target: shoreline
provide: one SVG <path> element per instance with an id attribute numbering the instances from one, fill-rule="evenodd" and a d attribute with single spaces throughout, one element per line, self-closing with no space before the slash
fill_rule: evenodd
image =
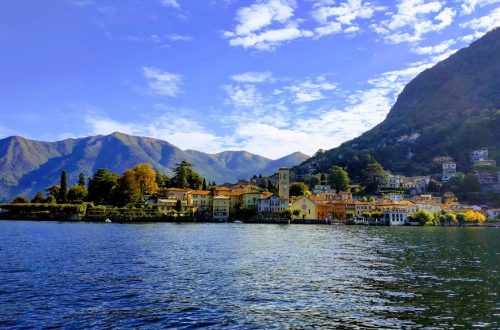
<path id="1" fill-rule="evenodd" d="M 413 226 L 409 225 L 399 226 L 379 225 L 357 224 L 347 224 L 343 222 L 334 222 L 326 220 L 308 219 L 247 219 L 243 220 L 239 219 L 231 219 L 227 221 L 214 220 L 206 218 L 184 217 L 165 217 L 161 218 L 153 217 L 128 218 L 118 217 L 98 217 L 80 216 L 56 215 L 49 217 L 26 216 L 0 215 L 0 221 L 27 221 L 50 222 L 96 223 L 107 223 L 109 219 L 111 223 L 128 224 L 163 223 L 212 223 L 225 224 L 230 223 L 253 224 L 271 224 L 294 225 L 320 225 L 343 226 L 370 227 L 430 227 L 428 226 Z M 431 227 L 460 228 L 500 228 L 500 222 L 492 222 L 481 224 L 469 224 L 450 226 L 433 226 Z"/>

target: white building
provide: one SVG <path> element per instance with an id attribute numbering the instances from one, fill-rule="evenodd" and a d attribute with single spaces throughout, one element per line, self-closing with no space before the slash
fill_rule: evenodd
<path id="1" fill-rule="evenodd" d="M 456 163 L 454 162 L 446 162 L 442 164 L 443 173 L 442 178 L 442 182 L 445 183 L 449 181 L 456 173 Z"/>
<path id="2" fill-rule="evenodd" d="M 473 163 L 478 163 L 476 162 L 488 160 L 489 156 L 488 149 L 486 148 L 480 148 L 482 149 L 475 150 L 470 153 L 470 158 Z"/>
<path id="3" fill-rule="evenodd" d="M 385 210 L 384 213 L 384 218 L 387 224 L 391 225 L 392 226 L 400 226 L 404 225 L 409 224 L 408 215 L 411 213 L 406 209 L 391 209 L 389 210 Z"/>
<path id="4" fill-rule="evenodd" d="M 280 198 L 277 194 L 273 194 L 269 196 L 264 198 L 259 199 L 258 210 L 259 213 L 280 213 L 285 211 L 289 209 L 289 201 L 288 199 Z"/>
<path id="5" fill-rule="evenodd" d="M 498 209 L 490 209 L 486 211 L 487 218 L 492 219 L 498 219 L 496 218 L 500 217 L 500 208 L 496 208 Z"/>
<path id="6" fill-rule="evenodd" d="M 317 195 L 327 193 L 335 194 L 336 192 L 336 190 L 331 188 L 329 185 L 315 185 L 314 189 L 312 191 L 313 194 Z"/>

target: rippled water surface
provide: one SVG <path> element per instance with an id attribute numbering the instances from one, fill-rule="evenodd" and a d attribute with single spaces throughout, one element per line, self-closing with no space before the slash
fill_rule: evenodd
<path id="1" fill-rule="evenodd" d="M 0 221 L 0 327 L 58 327 L 73 328 L 102 327 L 190 328 L 194 327 L 233 328 L 309 328 L 313 327 L 376 328 L 470 328 L 474 327 L 497 328 L 500 322 L 500 230 L 491 228 L 420 228 L 220 224 L 112 224 Z"/>

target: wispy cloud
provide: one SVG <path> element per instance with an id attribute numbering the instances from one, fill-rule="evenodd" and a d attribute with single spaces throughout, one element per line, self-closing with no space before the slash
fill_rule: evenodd
<path id="1" fill-rule="evenodd" d="M 397 6 L 397 11 L 390 19 L 384 20 L 377 24 L 372 24 L 371 27 L 378 33 L 384 37 L 385 41 L 392 43 L 415 42 L 422 40 L 424 35 L 430 32 L 440 31 L 451 24 L 456 15 L 456 11 L 449 7 L 444 7 L 444 3 L 439 1 L 411 0 L 399 0 Z"/>
<path id="2" fill-rule="evenodd" d="M 274 81 L 274 78 L 272 73 L 267 71 L 265 72 L 246 72 L 239 74 L 234 75 L 230 78 L 236 82 L 245 83 L 257 83 L 270 82 Z"/>
<path id="3" fill-rule="evenodd" d="M 151 67 L 143 67 L 143 72 L 144 76 L 147 80 L 151 93 L 159 95 L 174 97 L 180 93 L 180 87 L 182 83 L 182 76 L 178 74 L 171 73 L 166 71 L 163 71 L 157 68 Z"/>
<path id="4" fill-rule="evenodd" d="M 487 32 L 492 29 L 500 26 L 500 7 L 492 10 L 486 15 L 476 18 L 470 20 L 470 21 L 460 24 L 460 27 L 469 29 L 473 31 L 473 32 L 462 37 L 463 41 L 469 42 L 482 36 Z"/>
<path id="5" fill-rule="evenodd" d="M 290 86 L 285 87 L 285 89 L 291 92 L 294 96 L 294 103 L 302 103 L 320 100 L 325 98 L 324 92 L 332 91 L 336 88 L 336 84 L 327 81 L 325 77 L 321 76 L 314 79 L 310 79 Z"/>
<path id="6" fill-rule="evenodd" d="M 387 10 L 382 6 L 377 6 L 369 2 L 364 2 L 360 0 L 347 0 L 347 1 L 336 6 L 332 5 L 327 5 L 323 2 L 317 3 L 313 11 L 312 16 L 322 25 L 314 29 L 318 36 L 323 36 L 340 32 L 352 33 L 358 31 L 360 28 L 356 25 L 356 21 L 360 19 L 368 19 L 372 18 L 375 12 Z M 343 25 L 347 27 L 344 30 L 342 27 Z"/>
<path id="7" fill-rule="evenodd" d="M 431 55 L 444 53 L 450 49 L 450 47 L 456 43 L 456 41 L 452 39 L 448 40 L 446 40 L 436 45 L 430 46 L 426 46 L 416 47 L 412 48 L 412 52 L 413 52 L 420 55 Z"/>
<path id="8" fill-rule="evenodd" d="M 180 8 L 180 6 L 177 0 L 160 0 L 160 3 L 165 6 L 172 7 L 178 9 Z"/>
<path id="9" fill-rule="evenodd" d="M 461 14 L 465 15 L 469 15 L 471 14 L 478 8 L 497 3 L 500 3 L 500 0 L 463 0 L 463 2 L 461 5 Z"/>

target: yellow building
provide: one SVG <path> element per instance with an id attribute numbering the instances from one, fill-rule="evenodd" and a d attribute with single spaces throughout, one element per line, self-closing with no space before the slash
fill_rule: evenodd
<path id="1" fill-rule="evenodd" d="M 220 195 L 229 197 L 229 213 L 231 214 L 235 214 L 238 210 L 242 208 L 242 197 L 243 193 L 241 192 L 229 192 L 225 191 L 219 193 Z"/>
<path id="2" fill-rule="evenodd" d="M 296 209 L 301 211 L 301 213 L 298 217 L 294 216 L 295 218 L 316 219 L 317 219 L 317 206 L 315 201 L 306 196 L 300 196 L 294 200 L 291 205 L 291 209 Z"/>
<path id="3" fill-rule="evenodd" d="M 259 201 L 263 196 L 264 195 L 260 192 L 246 192 L 241 195 L 241 205 L 242 209 L 249 210 L 253 210 L 257 211 L 258 209 Z"/>
<path id="4" fill-rule="evenodd" d="M 213 194 L 209 191 L 197 190 L 193 190 L 188 194 L 188 198 L 189 202 L 194 208 L 196 212 L 201 213 L 212 213 L 213 203 Z"/>
<path id="5" fill-rule="evenodd" d="M 229 208 L 230 198 L 227 196 L 218 195 L 213 197 L 213 219 L 221 221 L 226 220 L 229 218 Z"/>

